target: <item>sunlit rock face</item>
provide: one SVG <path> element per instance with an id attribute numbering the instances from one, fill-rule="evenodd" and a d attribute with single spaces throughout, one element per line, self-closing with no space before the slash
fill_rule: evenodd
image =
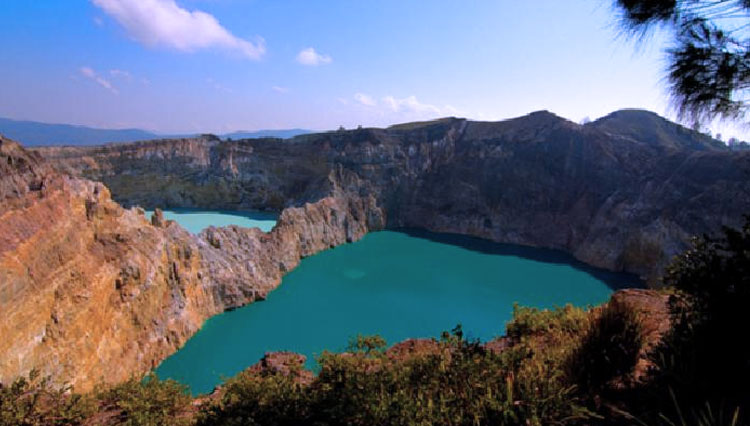
<path id="1" fill-rule="evenodd" d="M 195 237 L 171 221 L 147 221 L 141 209 L 124 209 L 110 198 L 110 192 L 103 184 L 54 172 L 37 154 L 29 153 L 14 142 L 0 138 L 0 172 L 0 310 L 3 314 L 0 320 L 0 382 L 6 382 L 35 368 L 59 383 L 67 382 L 84 391 L 99 382 L 114 383 L 147 371 L 182 345 L 210 316 L 263 297 L 280 282 L 281 274 L 295 267 L 302 257 L 363 236 L 367 231 L 384 227 L 384 219 L 371 198 L 350 198 L 335 187 L 328 196 L 315 203 L 283 211 L 275 230 L 266 234 L 257 229 L 236 228 L 210 229 Z"/>
<path id="2" fill-rule="evenodd" d="M 686 248 L 692 235 L 718 230 L 721 225 L 739 225 L 743 213 L 750 211 L 750 153 L 729 152 L 722 143 L 684 128 L 647 111 L 621 110 L 583 127 L 544 111 L 511 120 L 491 123 L 451 119 L 401 125 L 385 129 L 362 129 L 301 136 L 290 140 L 266 139 L 223 142 L 211 138 L 157 141 L 84 148 L 48 148 L 39 150 L 59 169 L 107 183 L 118 201 L 128 205 L 278 210 L 320 200 L 334 190 L 373 198 L 378 213 L 387 212 L 387 227 L 413 227 L 478 236 L 495 241 L 561 249 L 590 264 L 614 270 L 637 273 L 655 284 L 671 257 Z"/>
<path id="3" fill-rule="evenodd" d="M 0 139 L 0 358 L 0 383 L 37 368 L 58 382 L 68 381 L 84 391 L 98 382 L 115 382 L 146 372 L 182 345 L 210 315 L 263 298 L 301 258 L 359 238 L 369 231 L 393 227 L 413 227 L 478 236 L 497 241 L 561 249 L 592 265 L 636 273 L 655 281 L 671 256 L 686 248 L 689 236 L 740 223 L 742 213 L 750 211 L 750 152 L 729 152 L 712 140 L 642 111 L 622 111 L 583 127 L 544 112 L 494 124 L 449 119 L 378 129 L 363 129 L 303 136 L 288 140 L 267 139 L 224 142 L 208 137 L 79 148 L 46 148 L 29 152 L 10 140 Z M 171 221 L 148 222 L 140 209 L 124 209 L 121 204 L 148 207 L 198 207 L 215 209 L 270 210 L 281 212 L 276 227 L 269 233 L 237 227 L 211 228 L 193 236 Z"/>

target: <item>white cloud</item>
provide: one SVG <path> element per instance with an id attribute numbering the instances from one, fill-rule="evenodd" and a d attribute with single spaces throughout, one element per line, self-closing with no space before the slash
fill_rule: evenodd
<path id="1" fill-rule="evenodd" d="M 369 95 L 360 92 L 353 95 L 354 104 L 366 106 L 369 114 L 376 114 L 382 117 L 391 117 L 394 119 L 403 119 L 405 120 L 434 118 L 444 116 L 465 116 L 466 114 L 452 106 L 448 105 L 441 107 L 434 105 L 421 102 L 413 95 L 404 98 L 400 98 L 390 95 L 382 97 L 379 101 Z M 343 98 L 337 98 L 341 104 L 347 105 L 350 100 Z"/>
<path id="2" fill-rule="evenodd" d="M 454 107 L 450 105 L 445 105 L 443 109 L 444 113 L 448 114 L 455 117 L 466 116 L 466 112 L 465 112 Z"/>
<path id="3" fill-rule="evenodd" d="M 111 92 L 117 96 L 120 92 L 107 80 L 96 72 L 92 68 L 84 66 L 79 69 L 80 73 L 86 78 L 90 79 Z"/>
<path id="4" fill-rule="evenodd" d="M 285 87 L 277 86 L 273 86 L 272 89 L 273 90 L 278 93 L 284 94 L 289 92 L 290 90 L 289 88 Z"/>
<path id="5" fill-rule="evenodd" d="M 94 78 L 96 75 L 95 71 L 92 68 L 88 67 L 82 67 L 79 69 L 82 75 L 90 78 Z"/>
<path id="6" fill-rule="evenodd" d="M 247 58 L 256 60 L 261 58 L 265 52 L 265 44 L 262 39 L 252 42 L 235 36 L 222 26 L 214 16 L 198 10 L 192 12 L 178 6 L 175 0 L 90 0 L 96 5 L 122 25 L 131 37 L 148 46 L 161 46 L 185 52 L 191 52 L 201 49 L 218 48 L 237 53 Z"/>
<path id="7" fill-rule="evenodd" d="M 129 72 L 124 70 L 116 69 L 111 69 L 109 72 L 112 77 L 122 78 L 127 80 L 131 80 L 133 75 Z"/>
<path id="8" fill-rule="evenodd" d="M 413 95 L 408 97 L 400 99 L 390 96 L 383 97 L 383 102 L 394 112 L 408 112 L 423 113 L 442 114 L 442 110 L 436 106 L 419 102 L 415 96 Z"/>
<path id="9" fill-rule="evenodd" d="M 354 99 L 361 104 L 367 106 L 373 107 L 377 105 L 377 103 L 371 96 L 361 93 L 357 93 L 354 95 Z"/>
<path id="10" fill-rule="evenodd" d="M 310 47 L 299 52 L 296 58 L 297 62 L 304 65 L 313 66 L 317 66 L 323 64 L 328 64 L 332 62 L 331 56 L 318 53 L 314 48 Z"/>

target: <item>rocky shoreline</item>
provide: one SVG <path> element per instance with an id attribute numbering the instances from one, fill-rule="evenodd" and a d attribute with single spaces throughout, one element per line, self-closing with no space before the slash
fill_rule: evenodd
<path id="1" fill-rule="evenodd" d="M 158 214 L 150 225 L 140 209 L 124 209 L 112 200 L 105 185 L 52 172 L 42 159 L 29 153 L 14 142 L 0 138 L 0 154 L 10 163 L 27 165 L 27 174 L 3 170 L 3 177 L 14 177 L 2 180 L 4 202 L 0 214 L 0 292 L 0 309 L 4 314 L 0 332 L 4 337 L 0 350 L 4 361 L 0 369 L 0 382 L 7 382 L 36 368 L 59 383 L 67 382 L 84 391 L 99 383 L 118 383 L 134 375 L 144 374 L 184 344 L 210 316 L 261 299 L 280 283 L 282 275 L 296 266 L 301 258 L 331 247 L 359 239 L 370 230 L 383 228 L 384 219 L 370 198 L 350 198 L 339 190 L 315 203 L 285 210 L 271 233 L 238 227 L 210 228 L 196 237 L 170 221 L 161 221 Z"/>
<path id="2" fill-rule="evenodd" d="M 289 140 L 265 139 L 222 141 L 208 136 L 194 139 L 150 141 L 92 147 L 44 148 L 37 150 L 61 171 L 106 183 L 119 203 L 149 207 L 194 207 L 236 210 L 280 210 L 319 201 L 336 188 L 354 196 L 372 197 L 386 215 L 388 229 L 407 227 L 469 235 L 500 242 L 563 250 L 591 266 L 636 274 L 655 286 L 671 258 L 688 247 L 691 236 L 741 224 L 742 214 L 750 211 L 750 152 L 730 152 L 723 143 L 682 127 L 647 111 L 624 110 L 582 126 L 543 111 L 496 123 L 449 119 L 395 126 L 387 129 L 362 129 L 300 136 Z"/>
<path id="3" fill-rule="evenodd" d="M 583 127 L 545 112 L 497 123 L 478 123 L 459 119 L 302 136 L 286 141 L 267 139 L 225 142 L 209 137 L 80 148 L 49 148 L 27 151 L 15 142 L 0 138 L 0 295 L 0 310 L 5 313 L 0 332 L 5 338 L 0 344 L 0 382 L 6 382 L 36 367 L 59 383 L 67 382 L 84 391 L 99 382 L 116 383 L 148 371 L 177 349 L 211 316 L 265 297 L 302 258 L 337 245 L 357 240 L 371 230 L 406 227 L 471 235 L 495 241 L 564 250 L 590 265 L 638 274 L 654 283 L 671 257 L 686 248 L 691 235 L 739 223 L 742 212 L 750 211 L 750 154 L 726 151 L 712 141 L 643 111 L 620 112 Z M 169 221 L 148 222 L 140 209 L 124 209 L 118 202 L 127 206 L 270 210 L 282 212 L 276 227 L 269 233 L 237 227 L 210 228 L 195 236 Z M 655 127 L 654 120 L 660 127 L 656 136 L 640 140 L 622 129 L 623 123 Z"/>

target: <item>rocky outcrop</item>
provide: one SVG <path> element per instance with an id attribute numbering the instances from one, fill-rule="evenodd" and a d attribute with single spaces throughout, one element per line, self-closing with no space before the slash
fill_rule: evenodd
<path id="1" fill-rule="evenodd" d="M 301 383 L 306 385 L 311 383 L 314 377 L 313 373 L 305 368 L 306 356 L 291 352 L 269 352 L 257 363 L 245 370 L 245 374 L 255 374 L 260 375 L 264 373 L 288 375 L 292 374 L 295 379 Z"/>
<path id="2" fill-rule="evenodd" d="M 395 126 L 387 129 L 362 129 L 301 136 L 290 140 L 266 139 L 223 142 L 212 139 L 168 140 L 85 148 L 47 148 L 38 150 L 62 170 L 107 183 L 118 201 L 128 205 L 276 210 L 318 201 L 337 187 L 348 193 L 372 198 L 387 214 L 389 228 L 408 227 L 472 235 L 496 241 L 565 250 L 590 265 L 638 274 L 655 284 L 671 257 L 685 249 L 692 235 L 718 230 L 722 225 L 739 226 L 743 213 L 750 212 L 750 152 L 729 152 L 721 143 L 645 111 L 623 110 L 582 127 L 545 111 L 497 123 L 449 119 Z"/>
<path id="3" fill-rule="evenodd" d="M 147 371 L 182 345 L 209 316 L 265 297 L 303 257 L 362 237 L 367 232 L 388 227 L 411 227 L 473 235 L 497 241 L 561 249 L 592 265 L 656 277 L 671 256 L 684 248 L 690 235 L 738 223 L 743 212 L 750 211 L 750 153 L 734 153 L 646 112 L 627 111 L 582 127 L 545 112 L 493 124 L 450 119 L 375 129 L 307 135 L 284 141 L 271 139 L 224 142 L 209 137 L 80 148 L 47 148 L 31 152 L 0 137 L 0 284 L 1 383 L 37 367 L 57 381 L 68 381 L 84 391 L 99 381 L 116 382 Z M 124 205 L 280 210 L 277 226 L 269 233 L 237 227 L 210 228 L 195 236 L 157 214 L 150 223 L 139 208 L 125 209 L 111 199 L 107 185 Z M 638 123 L 661 123 L 656 136 L 639 139 L 640 130 L 621 129 L 633 113 Z M 86 179 L 102 180 L 107 186 Z"/>
<path id="4" fill-rule="evenodd" d="M 36 367 L 57 382 L 68 382 L 85 391 L 98 382 L 115 383 L 146 372 L 181 346 L 211 316 L 262 298 L 279 283 L 283 273 L 295 267 L 301 258 L 336 245 L 361 238 L 367 231 L 384 227 L 385 219 L 372 197 L 353 196 L 332 184 L 331 194 L 317 202 L 285 210 L 271 233 L 235 227 L 210 229 L 195 237 L 176 224 L 157 215 L 149 222 L 140 209 L 125 209 L 112 200 L 105 185 L 55 172 L 37 155 L 28 153 L 16 143 L 0 138 L 0 199 L 0 312 L 4 313 L 0 322 L 0 382 L 6 382 Z"/>
<path id="5" fill-rule="evenodd" d="M 252 146 L 239 143 L 223 142 L 213 137 L 202 137 L 194 139 L 184 139 L 152 141 L 84 148 L 60 147 L 41 148 L 37 151 L 53 159 L 60 171 L 104 182 L 108 187 L 116 188 L 117 200 L 126 206 L 137 205 L 148 207 L 202 207 L 282 211 L 290 197 L 307 201 L 315 201 L 329 194 L 319 188 L 328 188 L 329 166 L 319 159 L 314 146 L 295 144 L 297 156 L 289 156 L 287 147 L 274 140 L 256 139 Z M 309 189 L 316 190 L 314 194 L 305 193 Z M 305 157 L 310 161 L 299 161 Z"/>

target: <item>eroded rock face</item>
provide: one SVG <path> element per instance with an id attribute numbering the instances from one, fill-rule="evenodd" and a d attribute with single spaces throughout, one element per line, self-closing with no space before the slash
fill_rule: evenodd
<path id="1" fill-rule="evenodd" d="M 290 140 L 269 139 L 222 142 L 210 139 L 155 141 L 87 148 L 46 148 L 39 150 L 60 168 L 107 184 L 120 202 L 154 207 L 165 206 L 276 210 L 319 200 L 329 194 L 335 186 L 351 194 L 373 197 L 388 214 L 388 228 L 412 227 L 477 236 L 494 241 L 560 249 L 591 265 L 638 274 L 655 284 L 671 257 L 687 248 L 690 236 L 720 229 L 721 225 L 740 226 L 743 213 L 750 212 L 750 152 L 730 152 L 719 142 L 644 111 L 620 111 L 583 127 L 544 111 L 516 119 L 493 123 L 449 119 L 397 126 L 387 129 L 366 129 L 301 136 Z"/>
<path id="2" fill-rule="evenodd" d="M 117 382 L 149 370 L 182 345 L 211 315 L 263 298 L 301 258 L 362 237 L 367 232 L 388 227 L 414 227 L 473 235 L 497 241 L 563 249 L 589 264 L 655 278 L 672 255 L 686 247 L 688 236 L 739 223 L 742 213 L 750 210 L 750 153 L 731 153 L 688 131 L 662 122 L 654 139 L 640 140 L 632 129 L 621 133 L 622 113 L 582 127 L 545 112 L 499 123 L 480 123 L 451 119 L 393 127 L 311 135 L 288 140 L 255 140 L 224 142 L 211 138 L 146 142 L 87 148 L 48 148 L 37 150 L 50 160 L 55 170 L 38 155 L 0 137 L 0 337 L 0 381 L 7 381 L 35 367 L 58 382 L 67 381 L 85 391 L 98 381 Z M 111 199 L 108 187 L 84 178 L 102 180 L 122 203 L 147 207 L 193 207 L 282 210 L 277 226 L 269 233 L 237 227 L 210 228 L 195 236 L 167 220 L 146 221 L 141 209 L 124 209 Z"/>
<path id="3" fill-rule="evenodd" d="M 283 273 L 295 267 L 301 258 L 336 245 L 361 238 L 369 230 L 382 228 L 386 221 L 371 197 L 353 197 L 337 188 L 316 203 L 285 210 L 272 233 L 234 227 L 208 230 L 196 237 L 174 223 L 158 219 L 148 222 L 140 209 L 126 210 L 112 200 L 104 184 L 54 173 L 43 161 L 11 141 L 0 139 L 0 155 L 13 169 L 1 168 L 0 187 L 4 201 L 0 207 L 0 332 L 0 382 L 6 382 L 36 367 L 57 382 L 69 382 L 84 392 L 97 383 L 115 383 L 148 371 L 177 349 L 211 316 L 263 297 L 279 283 Z"/>

